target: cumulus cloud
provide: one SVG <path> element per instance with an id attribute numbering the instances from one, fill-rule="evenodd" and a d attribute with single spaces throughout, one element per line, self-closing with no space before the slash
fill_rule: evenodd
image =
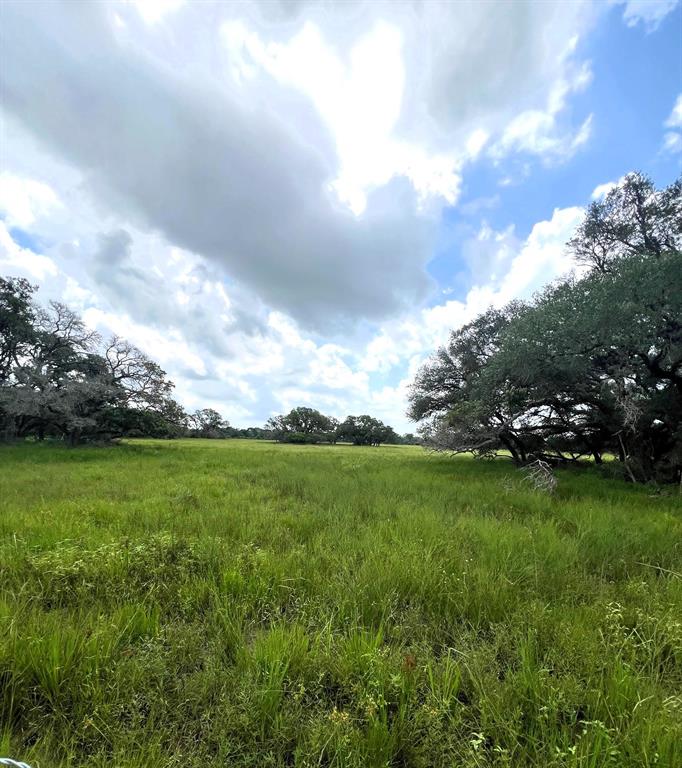
<path id="1" fill-rule="evenodd" d="M 245 105 L 204 84 L 185 82 L 150 64 L 140 53 L 117 45 L 98 6 L 64 6 L 59 16 L 18 5 L 5 12 L 3 84 L 6 106 L 55 151 L 82 170 L 93 193 L 141 227 L 160 230 L 173 243 L 227 267 L 233 277 L 253 287 L 263 299 L 309 324 L 328 325 L 338 317 L 377 317 L 423 299 L 430 284 L 422 268 L 430 252 L 427 223 L 416 217 L 411 189 L 395 183 L 375 193 L 362 220 L 335 204 L 325 189 L 331 179 L 333 154 L 319 121 L 302 100 L 284 89 L 276 92 L 267 104 Z M 390 268 L 392 281 L 382 279 Z"/>
<path id="2" fill-rule="evenodd" d="M 162 20 L 165 16 L 178 10 L 184 4 L 184 0 L 128 0 L 135 8 L 146 23 L 153 24 Z"/>
<path id="3" fill-rule="evenodd" d="M 489 252 L 485 261 L 487 273 L 484 269 L 464 300 L 451 300 L 439 305 L 424 309 L 412 316 L 385 325 L 381 331 L 367 346 L 360 363 L 361 368 L 368 371 L 385 370 L 397 365 L 400 361 L 428 354 L 445 341 L 450 330 L 467 323 L 490 306 L 501 307 L 515 298 L 528 298 L 543 285 L 571 271 L 574 265 L 565 245 L 584 215 L 584 209 L 576 207 L 555 209 L 551 219 L 536 223 L 525 241 L 517 238 L 512 228 L 497 232 L 486 225 L 466 245 L 476 252 L 482 243 L 489 243 Z"/>
<path id="4" fill-rule="evenodd" d="M 4 171 L 0 176 L 0 214 L 10 227 L 26 228 L 33 224 L 36 220 L 60 205 L 59 199 L 53 189 L 48 185 L 42 182 Z"/>
<path id="5" fill-rule="evenodd" d="M 406 111 L 406 118 L 417 132 L 417 121 L 426 109 L 449 133 L 469 130 L 472 124 L 491 132 L 500 130 L 520 113 L 542 107 L 555 83 L 566 79 L 576 63 L 573 57 L 580 36 L 587 32 L 594 20 L 594 10 L 588 2 L 567 3 L 497 4 L 494 15 L 481 3 L 451 5 L 443 3 L 428 4 L 428 12 L 411 21 L 406 27 L 416 50 L 423 42 L 425 34 L 431 45 L 424 61 L 410 69 L 407 97 L 416 108 Z M 420 105 L 420 93 L 426 93 L 426 100 Z M 405 4 L 405 13 L 415 13 Z"/>
<path id="6" fill-rule="evenodd" d="M 232 55 L 233 66 L 240 77 L 254 78 L 260 67 L 309 95 L 335 136 L 343 166 L 334 188 L 358 211 L 364 206 L 364 190 L 398 173 L 410 178 L 421 195 L 440 194 L 449 202 L 456 200 L 463 163 L 478 156 L 494 135 L 504 133 L 507 139 L 496 144 L 496 157 L 519 149 L 519 129 L 533 123 L 533 140 L 521 148 L 539 155 L 568 156 L 589 138 L 589 114 L 573 131 L 568 123 L 560 136 L 559 115 L 564 110 L 568 94 L 583 89 L 590 80 L 589 66 L 575 57 L 580 37 L 590 29 L 596 14 L 589 2 L 501 5 L 492 16 L 478 3 L 443 4 L 349 3 L 326 7 L 324 12 L 306 2 L 297 6 L 304 24 L 300 32 L 285 44 L 266 41 L 239 19 L 225 23 L 222 31 Z M 347 63 L 341 52 L 350 46 Z"/>
<path id="7" fill-rule="evenodd" d="M 663 147 L 664 151 L 672 153 L 678 153 L 682 152 L 682 133 L 678 132 L 667 132 L 664 136 L 664 140 Z"/>
<path id="8" fill-rule="evenodd" d="M 180 46 L 153 22 L 140 30 L 118 5 L 5 4 L 3 18 L 3 66 L 0 76 L 6 109 L 46 147 L 82 173 L 84 183 L 98 203 L 139 229 L 160 232 L 170 243 L 212 261 L 270 305 L 288 313 L 308 327 L 328 330 L 362 318 L 377 320 L 422 302 L 434 287 L 424 267 L 431 256 L 438 211 L 423 208 L 426 197 L 452 204 L 457 198 L 462 166 L 480 153 L 494 131 L 506 130 L 498 154 L 531 147 L 518 141 L 519 120 L 526 126 L 533 105 L 544 99 L 550 124 L 534 117 L 532 150 L 539 154 L 569 153 L 586 139 L 588 123 L 570 140 L 553 137 L 553 124 L 566 99 L 556 94 L 575 87 L 573 52 L 576 35 L 589 25 L 590 12 L 584 3 L 542 3 L 513 9 L 505 5 L 491 18 L 480 5 L 343 4 L 331 10 L 304 4 L 286 12 L 235 5 L 232 19 L 213 23 L 233 6 L 200 7 L 138 6 L 146 20 L 174 24 Z M 202 59 L 197 46 L 213 38 L 212 55 Z M 485 39 L 473 47 L 470 39 L 484 27 Z"/>
<path id="9" fill-rule="evenodd" d="M 670 115 L 664 124 L 668 127 L 682 129 L 682 93 L 677 98 Z"/>
<path id="10" fill-rule="evenodd" d="M 512 151 L 518 151 L 541 157 L 547 162 L 567 161 L 589 140 L 593 116 L 589 114 L 575 131 L 560 128 L 560 118 L 570 95 L 584 90 L 590 83 L 592 76 L 588 63 L 583 63 L 580 67 L 567 73 L 556 81 L 548 95 L 545 109 L 532 109 L 521 112 L 508 124 L 499 140 L 491 149 L 492 156 L 498 160 L 507 155 Z M 573 49 L 575 40 L 568 45 L 567 56 Z"/>
<path id="11" fill-rule="evenodd" d="M 602 200 L 614 189 L 622 185 L 625 180 L 625 176 L 621 176 L 617 181 L 612 181 L 603 183 L 596 186 L 591 195 L 591 199 L 597 201 Z"/>
<path id="12" fill-rule="evenodd" d="M 393 133 L 401 112 L 405 75 L 402 32 L 398 26 L 378 19 L 355 43 L 346 57 L 335 51 L 316 24 L 308 20 L 287 43 L 267 42 L 239 19 L 224 22 L 221 31 L 229 56 L 233 74 L 240 82 L 250 82 L 263 70 L 278 82 L 296 88 L 309 97 L 333 135 L 339 156 L 338 176 L 330 183 L 337 196 L 358 215 L 366 208 L 368 190 L 384 185 L 396 174 L 409 178 L 422 201 L 431 196 L 439 196 L 452 205 L 457 199 L 460 181 L 458 171 L 462 161 L 456 152 L 431 155 L 420 146 L 396 138 Z M 477 131 L 470 137 L 466 150 L 466 156 L 474 157 L 485 142 L 485 135 Z"/>
<path id="13" fill-rule="evenodd" d="M 25 277 L 34 282 L 38 280 L 42 281 L 47 278 L 57 276 L 59 270 L 53 260 L 46 256 L 36 253 L 29 248 L 22 247 L 14 241 L 4 222 L 0 221 L 0 272 L 7 274 Z"/>
<path id="14" fill-rule="evenodd" d="M 427 268 L 441 233 L 443 206 L 458 205 L 464 176 L 477 158 L 501 163 L 520 154 L 525 167 L 567 159 L 589 140 L 590 115 L 571 113 L 571 99 L 590 84 L 591 70 L 579 43 L 594 21 L 595 10 L 588 2 L 502 3 L 493 15 L 480 3 L 202 3 L 155 0 L 110 1 L 94 4 L 4 3 L 0 86 L 5 114 L 0 185 L 0 271 L 28 276 L 42 283 L 41 299 L 64 298 L 100 331 L 122 334 L 160 361 L 176 382 L 178 398 L 188 407 L 214 406 L 237 424 L 260 423 L 271 413 L 305 403 L 337 415 L 370 412 L 404 430 L 405 392 L 418 364 L 454 328 L 489 306 L 529 292 L 569 267 L 562 250 L 581 209 L 560 209 L 524 238 L 511 227 L 495 229 L 482 222 L 460 255 L 474 285 L 463 301 L 443 301 Z M 473 200 L 461 212 L 472 219 L 499 204 L 498 196 Z M 28 228 L 40 239 L 40 249 L 14 239 L 13 227 Z"/>

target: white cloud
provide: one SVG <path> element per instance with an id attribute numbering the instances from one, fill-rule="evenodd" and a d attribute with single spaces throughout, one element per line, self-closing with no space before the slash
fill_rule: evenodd
<path id="1" fill-rule="evenodd" d="M 228 50 L 233 72 L 241 83 L 256 77 L 261 68 L 279 82 L 297 88 L 309 97 L 334 137 L 340 162 L 338 174 L 330 185 L 341 201 L 359 215 L 366 209 L 368 191 L 385 184 L 396 174 L 410 179 L 421 199 L 439 195 L 451 205 L 457 200 L 460 182 L 458 171 L 461 161 L 456 153 L 433 154 L 414 144 L 397 138 L 394 133 L 401 113 L 405 76 L 402 30 L 395 25 L 379 20 L 357 40 L 346 56 L 337 53 L 317 25 L 309 20 L 287 43 L 265 42 L 240 20 L 230 20 L 222 26 L 222 36 Z M 473 131 L 467 143 L 467 154 L 472 157 L 478 154 L 487 137 L 484 131 Z"/>
<path id="2" fill-rule="evenodd" d="M 0 272 L 14 276 L 25 277 L 32 281 L 45 279 L 51 276 L 56 276 L 58 272 L 56 265 L 49 257 L 38 254 L 29 249 L 19 246 L 12 238 L 4 222 L 0 221 Z"/>
<path id="3" fill-rule="evenodd" d="M 178 359 L 188 369 L 200 376 L 206 374 L 206 365 L 201 355 L 190 347 L 183 338 L 180 331 L 173 330 L 161 332 L 146 325 L 142 325 L 131 320 L 129 316 L 106 312 L 90 306 L 83 314 L 83 319 L 87 325 L 101 331 L 122 336 L 141 348 L 153 355 L 154 359 L 164 367 L 168 367 L 169 363 L 177 364 Z"/>
<path id="4" fill-rule="evenodd" d="M 649 32 L 655 31 L 665 17 L 677 7 L 679 0 L 609 0 L 610 5 L 616 5 L 623 6 L 623 19 L 627 26 L 634 27 L 641 23 Z"/>
<path id="5" fill-rule="evenodd" d="M 504 133 L 497 154 L 524 151 L 555 158 L 569 154 L 587 138 L 589 119 L 575 135 L 558 124 L 569 95 L 586 84 L 589 70 L 576 59 L 577 37 L 589 27 L 593 14 L 585 2 L 532 4 L 523 15 L 504 5 L 492 18 L 480 4 L 412 6 L 379 2 L 325 7 L 304 4 L 280 9 L 264 5 L 187 6 L 175 14 L 176 4 L 139 6 L 150 22 L 163 18 L 164 25 L 118 27 L 111 13 L 122 14 L 121 4 L 56 9 L 52 4 L 6 4 L 3 21 L 3 66 L 0 72 L 6 107 L 13 121 L 68 167 L 93 208 L 126 231 L 159 232 L 170 244 L 203 257 L 274 307 L 309 327 L 327 331 L 396 314 L 424 301 L 435 287 L 425 268 L 433 249 L 441 205 L 457 201 L 463 167 Z M 339 196 L 356 215 L 337 204 Z"/>
<path id="6" fill-rule="evenodd" d="M 184 4 L 184 0 L 123 0 L 133 5 L 145 22 L 149 24 L 154 24 L 159 22 L 166 16 L 178 10 Z"/>
<path id="7" fill-rule="evenodd" d="M 663 150 L 670 153 L 678 153 L 682 152 L 682 93 L 677 98 L 670 115 L 664 123 L 664 127 L 672 129 L 664 134 Z"/>
<path id="8" fill-rule="evenodd" d="M 665 127 L 676 128 L 682 128 L 682 93 L 677 98 L 670 115 L 665 122 Z"/>
<path id="9" fill-rule="evenodd" d="M 682 133 L 678 132 L 667 132 L 664 136 L 664 143 L 663 145 L 664 151 L 672 153 L 678 153 L 682 152 Z"/>
<path id="10" fill-rule="evenodd" d="M 591 134 L 593 116 L 589 114 L 575 131 L 560 129 L 560 117 L 570 95 L 584 90 L 590 83 L 592 76 L 591 69 L 586 62 L 564 77 L 558 79 L 549 92 L 545 109 L 537 109 L 527 110 L 517 115 L 506 127 L 500 139 L 491 147 L 491 155 L 498 160 L 514 151 L 536 155 L 549 162 L 569 160 L 589 139 Z M 569 46 L 567 56 L 572 50 L 572 46 Z"/>
<path id="11" fill-rule="evenodd" d="M 608 182 L 597 185 L 593 191 L 591 195 L 591 200 L 601 200 L 605 198 L 611 190 L 618 186 L 619 182 Z"/>
<path id="12" fill-rule="evenodd" d="M 229 53 L 230 69 L 238 82 L 249 82 L 264 70 L 281 83 L 289 84 L 308 95 L 335 138 L 340 170 L 330 186 L 357 215 L 365 209 L 367 192 L 398 174 L 410 179 L 422 201 L 436 195 L 451 204 L 458 199 L 463 165 L 477 157 L 495 132 L 503 134 L 491 150 L 497 158 L 518 150 L 553 159 L 567 158 L 588 140 L 592 116 L 586 116 L 575 131 L 558 123 L 570 95 L 584 89 L 592 78 L 588 63 L 574 60 L 580 34 L 591 25 L 593 15 L 587 2 L 547 3 L 531 6 L 526 14 L 518 14 L 512 5 L 500 6 L 494 18 L 474 4 L 451 7 L 434 3 L 416 7 L 378 2 L 371 5 L 346 4 L 347 16 L 337 8 L 304 21 L 300 29 L 286 42 L 270 42 L 239 18 L 224 23 L 221 34 Z M 470 41 L 479 37 L 484 24 L 486 43 L 475 47 Z M 449 136 L 449 146 L 443 151 L 443 136 Z M 275 34 L 269 25 L 264 31 Z"/>
<path id="13" fill-rule="evenodd" d="M 51 187 L 41 181 L 16 175 L 8 172 L 1 172 L 0 177 L 0 213 L 10 227 L 27 228 L 39 218 L 60 205 L 57 195 Z"/>
<path id="14" fill-rule="evenodd" d="M 435 227 L 433 221 L 418 215 L 414 189 L 406 182 L 392 181 L 371 193 L 365 215 L 359 219 L 335 203 L 327 189 L 334 179 L 335 154 L 327 133 L 306 99 L 284 88 L 267 88 L 267 101 L 261 101 L 259 87 L 237 96 L 222 92 L 208 74 L 201 87 L 157 64 L 131 46 L 118 44 L 99 5 L 88 6 L 87 16 L 71 8 L 53 15 L 53 6 L 12 6 L 4 15 L 5 65 L 0 71 L 7 102 L 17 119 L 69 164 L 80 169 L 87 192 L 102 206 L 141 229 L 162 232 L 168 241 L 218 264 L 269 303 L 310 326 L 331 328 L 363 317 L 378 318 L 423 300 L 433 284 L 425 271 Z M 97 49 L 98 67 L 81 66 L 77 61 L 91 49 Z M 41 57 L 30 57 L 31 42 L 41 46 Z M 393 279 L 383 279 L 389 262 Z"/>
<path id="15" fill-rule="evenodd" d="M 472 243 L 472 248 L 477 249 L 482 242 L 491 242 L 502 254 L 488 260 L 488 269 L 495 268 L 494 263 L 507 265 L 499 281 L 492 280 L 490 274 L 480 276 L 480 281 L 472 287 L 463 301 L 453 300 L 422 310 L 411 317 L 385 325 L 381 332 L 368 344 L 359 364 L 361 369 L 369 371 L 384 371 L 399 365 L 402 360 L 423 357 L 445 342 L 450 330 L 470 321 L 490 306 L 502 307 L 514 298 L 528 298 L 543 285 L 572 270 L 573 264 L 565 246 L 584 214 L 584 208 L 574 207 L 554 210 L 551 220 L 536 223 L 526 241 L 520 242 L 515 236 L 512 228 L 496 233 L 485 224 Z"/>
<path id="16" fill-rule="evenodd" d="M 625 176 L 621 176 L 618 180 L 604 183 L 596 186 L 591 195 L 591 200 L 603 200 L 611 190 L 622 185 L 625 180 Z"/>
<path id="17" fill-rule="evenodd" d="M 4 230 L 1 266 L 41 281 L 41 298 L 64 298 L 101 329 L 126 335 L 167 368 L 186 407 L 214 406 L 236 423 L 261 423 L 270 412 L 306 402 L 338 416 L 368 411 L 404 429 L 405 392 L 418 363 L 456 327 L 490 304 L 525 294 L 568 266 L 560 246 L 579 209 L 558 211 L 523 240 L 512 227 L 498 231 L 482 225 L 463 255 L 476 283 L 464 300 L 425 305 L 438 291 L 426 268 L 439 232 L 442 205 L 456 203 L 468 164 L 489 154 L 502 162 L 521 154 L 526 174 L 532 162 L 564 160 L 588 140 L 591 122 L 584 113 L 572 122 L 571 98 L 589 85 L 590 71 L 578 45 L 596 15 L 588 2 L 501 4 L 493 15 L 480 3 L 215 4 L 136 2 L 134 8 L 113 0 L 81 7 L 6 3 L 3 15 L 0 81 L 4 98 L 2 167 L 12 171 L 1 195 L 7 226 L 27 227 L 45 247 L 43 255 L 18 246 Z M 491 196 L 468 206 L 469 217 L 497 203 Z"/>

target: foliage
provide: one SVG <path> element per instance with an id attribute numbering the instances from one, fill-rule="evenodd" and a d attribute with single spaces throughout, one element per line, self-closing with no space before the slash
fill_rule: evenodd
<path id="1" fill-rule="evenodd" d="M 682 250 L 682 178 L 663 190 L 656 190 L 651 180 L 639 173 L 630 173 L 601 200 L 593 201 L 588 208 L 586 217 L 569 243 L 578 263 L 601 272 L 609 272 L 622 258 L 635 254 L 646 254 L 658 257 L 664 253 Z"/>
<path id="2" fill-rule="evenodd" d="M 271 417 L 266 424 L 266 429 L 270 430 L 279 442 L 306 443 L 335 442 L 336 438 L 336 429 L 338 422 L 334 419 L 323 414 L 312 408 L 302 406 L 292 409 L 288 414 Z"/>
<path id="3" fill-rule="evenodd" d="M 351 442 L 356 445 L 370 445 L 377 446 L 383 443 L 399 443 L 412 444 L 416 442 L 413 435 L 398 436 L 391 427 L 368 415 L 356 416 L 348 416 L 342 423 L 332 417 L 328 417 L 316 410 L 306 407 L 296 407 L 288 414 L 270 418 L 265 426 L 279 442 L 303 444 L 334 443 L 338 441 Z"/>
<path id="4" fill-rule="evenodd" d="M 425 422 L 423 430 L 427 443 L 437 449 L 491 455 L 504 448 L 518 464 L 538 459 L 554 463 L 592 456 L 599 464 L 609 452 L 619 458 L 629 478 L 635 481 L 679 481 L 682 470 L 682 207 L 679 182 L 657 193 L 646 178 L 632 174 L 601 203 L 593 203 L 571 246 L 584 263 L 594 256 L 592 268 L 581 277 L 571 276 L 548 287 L 527 303 L 516 302 L 500 310 L 491 309 L 451 335 L 450 341 L 418 373 L 411 392 L 411 417 Z"/>
<path id="5" fill-rule="evenodd" d="M 115 336 L 106 345 L 68 306 L 52 301 L 47 309 L 36 305 L 31 297 L 35 289 L 23 279 L 0 279 L 0 431 L 6 438 L 34 436 L 41 440 L 48 436 L 62 437 L 74 444 L 83 439 L 103 440 L 126 434 L 171 435 L 185 417 L 180 408 L 171 398 L 173 386 L 159 366 L 131 344 Z"/>
<path id="6" fill-rule="evenodd" d="M 682 763 L 682 555 L 682 520 L 677 496 L 602 477 L 610 466 L 554 470 L 559 483 L 553 496 L 538 493 L 518 478 L 510 481 L 505 463 L 452 459 L 408 447 L 294 446 L 231 440 L 128 441 L 106 450 L 44 443 L 0 446 L 0 708 L 2 752 L 43 768 L 78 766 L 129 768 L 307 766 L 358 768 L 458 766 L 465 768 L 674 768 Z"/>
<path id="7" fill-rule="evenodd" d="M 63 304 L 53 301 L 46 310 L 32 300 L 36 287 L 19 278 L 0 278 L 0 439 L 61 437 L 74 445 L 83 440 L 105 441 L 124 436 L 265 439 L 296 443 L 335 443 L 339 437 L 339 421 L 307 406 L 295 408 L 288 414 L 271 418 L 264 427 L 235 428 L 215 409 L 205 408 L 188 415 L 172 397 L 174 386 L 160 366 L 137 348 L 117 335 L 104 343 L 96 333 L 88 329 L 76 313 Z M 362 445 L 388 442 L 413 444 L 420 441 L 413 435 L 397 436 L 391 428 L 368 416 L 347 418 L 343 438 Z"/>
<path id="8" fill-rule="evenodd" d="M 10 378 L 13 368 L 19 365 L 19 359 L 23 358 L 34 336 L 35 312 L 31 297 L 36 288 L 23 278 L 0 278 L 0 384 L 5 384 Z"/>
<path id="9" fill-rule="evenodd" d="M 213 438 L 228 437 L 230 425 L 215 409 L 207 408 L 198 410 L 187 418 L 186 422 L 190 435 L 194 437 Z"/>
<path id="10" fill-rule="evenodd" d="M 379 420 L 368 415 L 360 416 L 349 416 L 338 426 L 337 433 L 338 439 L 351 442 L 357 445 L 370 445 L 377 446 L 383 443 L 398 443 L 398 437 L 391 427 L 384 424 Z"/>

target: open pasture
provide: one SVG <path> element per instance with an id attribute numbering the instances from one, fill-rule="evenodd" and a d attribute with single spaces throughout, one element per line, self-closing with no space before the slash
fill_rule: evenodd
<path id="1" fill-rule="evenodd" d="M 156 768 L 304 766 L 449 768 L 494 766 L 603 767 L 682 766 L 682 507 L 680 497 L 597 477 L 597 468 L 559 471 L 555 496 L 535 492 L 505 460 L 490 462 L 433 455 L 413 447 L 290 446 L 251 441 L 144 441 L 105 448 L 28 444 L 0 448 L 0 752 L 40 768 Z"/>

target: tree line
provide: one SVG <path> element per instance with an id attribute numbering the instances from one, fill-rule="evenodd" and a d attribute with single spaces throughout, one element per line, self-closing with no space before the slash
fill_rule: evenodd
<path id="1" fill-rule="evenodd" d="M 426 443 L 437 450 L 474 453 L 483 457 L 505 452 L 519 465 L 539 458 L 552 464 L 572 462 L 588 456 L 600 464 L 607 455 L 615 457 L 630 481 L 680 481 L 682 469 L 682 180 L 660 190 L 644 175 L 633 172 L 601 200 L 593 202 L 568 246 L 583 271 L 552 283 L 528 301 L 513 301 L 501 309 L 491 308 L 466 325 L 452 332 L 449 339 L 418 372 L 410 393 L 410 416 L 421 423 L 420 431 Z"/>
<path id="2" fill-rule="evenodd" d="M 343 421 L 327 416 L 312 408 L 306 407 L 298 407 L 291 410 L 288 414 L 271 417 L 266 424 L 266 428 L 270 430 L 275 439 L 281 442 L 314 444 L 324 442 L 332 444 L 339 442 L 348 442 L 358 445 L 377 446 L 383 444 L 417 444 L 421 441 L 412 434 L 398 435 L 392 427 L 369 415 L 347 416 Z"/>
<path id="3" fill-rule="evenodd" d="M 348 416 L 343 422 L 303 406 L 268 420 L 264 427 L 234 428 L 214 409 L 202 409 L 188 415 L 173 397 L 174 386 L 160 366 L 137 348 L 117 335 L 105 340 L 60 301 L 43 308 L 34 301 L 35 286 L 22 278 L 0 278 L 0 438 L 59 438 L 71 443 L 128 436 L 274 439 L 291 443 L 349 442 L 359 445 L 423 442 L 434 449 L 491 456 L 504 452 L 520 465 L 539 458 L 552 464 L 574 462 L 589 456 L 598 464 L 613 456 L 631 481 L 681 481 L 682 469 L 682 179 L 661 190 L 642 174 L 630 174 L 603 199 L 592 203 L 569 246 L 583 271 L 552 283 L 528 301 L 514 301 L 500 309 L 491 308 L 451 334 L 448 342 L 421 368 L 410 390 L 409 417 L 420 423 L 419 435 L 398 436 L 391 427 L 368 415 Z"/>
<path id="4" fill-rule="evenodd" d="M 86 326 L 80 317 L 62 302 L 52 302 L 45 308 L 34 302 L 36 287 L 24 278 L 0 278 L 0 436 L 3 440 L 29 438 L 59 438 L 73 445 L 83 441 L 108 441 L 122 436 L 177 437 L 240 437 L 272 439 L 271 431 L 256 427 L 235 429 L 214 409 L 201 409 L 189 414 L 172 397 L 174 386 L 160 366 L 135 346 L 117 335 L 106 340 Z"/>
<path id="5" fill-rule="evenodd" d="M 174 385 L 160 366 L 135 346 L 117 335 L 106 340 L 89 328 L 76 313 L 63 303 L 51 301 L 47 308 L 37 304 L 33 296 L 38 288 L 22 278 L 0 278 L 0 439 L 62 439 L 72 445 L 85 441 L 106 441 L 125 436 L 168 438 L 180 437 L 261 439 L 305 443 L 348 441 L 358 445 L 377 445 L 384 443 L 418 442 L 414 435 L 400 436 L 389 426 L 367 415 L 347 417 L 342 423 L 311 408 L 299 407 L 284 415 L 272 417 L 264 427 L 234 428 L 216 409 L 206 408 L 188 414 L 173 397 Z"/>

